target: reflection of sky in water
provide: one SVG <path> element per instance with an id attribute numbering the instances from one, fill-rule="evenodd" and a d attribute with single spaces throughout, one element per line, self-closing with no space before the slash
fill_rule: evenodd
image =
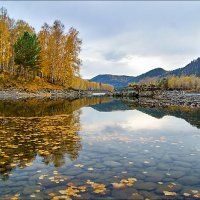
<path id="1" fill-rule="evenodd" d="M 115 143 L 115 141 L 128 142 L 139 142 L 139 145 L 143 140 L 151 142 L 148 144 L 154 143 L 155 140 L 160 140 L 163 136 L 166 140 L 168 146 L 162 147 L 158 147 L 164 151 L 167 151 L 167 148 L 174 148 L 174 146 L 183 144 L 180 149 L 184 148 L 190 150 L 200 151 L 200 147 L 199 143 L 200 139 L 200 131 L 198 128 L 194 127 L 187 122 L 183 119 L 170 116 L 165 116 L 159 119 L 156 118 L 149 115 L 136 110 L 123 111 L 107 112 L 98 112 L 91 108 L 82 108 L 81 122 L 82 126 L 82 131 L 81 131 L 85 144 L 89 141 L 96 143 L 101 143 L 106 149 L 106 141 L 109 141 L 110 145 L 115 148 L 117 144 L 117 148 L 123 151 L 124 146 L 122 143 Z M 176 147 L 174 150 L 176 151 Z"/>
<path id="2" fill-rule="evenodd" d="M 115 126 L 119 127 L 128 131 L 154 130 L 156 130 L 174 131 L 182 133 L 188 133 L 192 128 L 193 133 L 200 133 L 200 132 L 197 128 L 193 127 L 188 123 L 185 120 L 171 116 L 164 116 L 163 118 L 159 119 L 156 118 L 149 115 L 136 110 L 125 111 L 105 112 L 100 112 L 96 113 L 96 111 L 91 108 L 84 108 L 82 109 L 83 113 L 81 116 L 81 120 L 83 125 L 82 128 L 85 131 L 101 131 L 107 128 L 108 127 L 115 127 Z"/>

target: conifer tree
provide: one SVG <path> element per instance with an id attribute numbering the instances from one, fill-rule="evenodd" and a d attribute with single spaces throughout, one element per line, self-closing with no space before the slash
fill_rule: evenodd
<path id="1" fill-rule="evenodd" d="M 26 76 L 27 74 L 27 72 L 30 71 L 38 71 L 40 62 L 39 55 L 41 48 L 40 50 L 39 44 L 37 38 L 35 34 L 33 35 L 27 32 L 25 32 L 23 36 L 17 39 L 16 43 L 14 44 L 14 48 L 15 58 L 14 56 L 15 64 L 17 64 L 18 65 L 21 73 L 25 73 Z"/>

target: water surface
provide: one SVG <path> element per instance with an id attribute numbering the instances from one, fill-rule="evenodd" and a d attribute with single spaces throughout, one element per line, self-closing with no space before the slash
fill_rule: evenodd
<path id="1" fill-rule="evenodd" d="M 183 109 L 178 107 L 158 108 L 143 107 L 123 101 L 108 98 L 92 97 L 72 101 L 62 100 L 51 100 L 47 101 L 37 100 L 28 100 L 12 102 L 4 101 L 0 102 L 0 199 L 70 199 L 146 199 L 187 199 L 200 198 L 200 110 L 187 108 Z"/>

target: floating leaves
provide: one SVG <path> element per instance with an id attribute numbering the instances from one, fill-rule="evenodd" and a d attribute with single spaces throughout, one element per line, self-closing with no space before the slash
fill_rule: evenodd
<path id="1" fill-rule="evenodd" d="M 56 166 L 58 167 L 64 164 L 62 159 L 66 152 L 71 160 L 76 159 L 81 148 L 80 137 L 77 132 L 80 128 L 78 119 L 77 114 L 73 113 L 68 115 L 58 115 L 42 117 L 6 117 L 2 118 L 8 122 L 2 126 L 0 123 L 0 156 L 1 154 L 0 165 L 1 165 L 0 172 L 4 177 L 9 176 L 12 169 L 17 168 L 22 169 L 26 167 L 31 167 L 33 161 L 37 155 L 43 157 L 46 163 L 52 162 Z M 53 175 L 58 175 L 55 171 Z M 82 167 L 81 165 L 78 167 Z"/>
<path id="2" fill-rule="evenodd" d="M 71 200 L 71 198 L 70 197 L 66 195 L 61 195 L 63 196 L 55 196 L 51 199 L 54 200 Z"/>
<path id="3" fill-rule="evenodd" d="M 200 198 L 200 193 L 198 193 L 194 195 L 194 197 L 199 198 Z"/>
<path id="4" fill-rule="evenodd" d="M 187 197 L 191 196 L 191 194 L 187 193 L 182 194 Z"/>
<path id="5" fill-rule="evenodd" d="M 114 188 L 119 189 L 125 188 L 125 184 L 121 183 L 114 182 L 113 184 L 112 182 L 112 184 Z"/>
<path id="6" fill-rule="evenodd" d="M 50 181 L 58 184 L 58 183 L 63 182 L 69 179 L 67 177 L 57 176 L 51 176 L 53 177 L 49 177 L 49 179 Z"/>
<path id="7" fill-rule="evenodd" d="M 11 198 L 10 200 L 18 200 L 20 195 L 21 194 L 17 193 L 12 197 Z"/>
<path id="8" fill-rule="evenodd" d="M 81 168 L 85 166 L 82 164 L 77 164 L 73 166 L 78 167 L 80 167 Z"/>
<path id="9" fill-rule="evenodd" d="M 95 190 L 93 192 L 97 194 L 106 194 L 106 186 L 103 184 L 95 183 L 89 180 L 88 179 L 86 183 L 90 185 L 91 185 L 91 187 Z"/>
<path id="10" fill-rule="evenodd" d="M 113 187 L 116 188 L 123 188 L 127 186 L 130 187 L 134 185 L 134 183 L 138 180 L 135 178 L 130 178 L 126 179 L 121 179 L 119 183 L 116 182 L 112 183 Z"/>
<path id="11" fill-rule="evenodd" d="M 68 197 L 70 196 L 77 197 L 81 197 L 80 193 L 82 193 L 86 191 L 86 187 L 84 186 L 76 186 L 72 183 L 68 183 L 68 188 L 67 188 L 64 190 L 59 190 L 59 193 L 63 195 L 67 195 Z"/>
<path id="12" fill-rule="evenodd" d="M 176 196 L 177 193 L 176 192 L 164 191 L 163 192 L 165 196 Z"/>

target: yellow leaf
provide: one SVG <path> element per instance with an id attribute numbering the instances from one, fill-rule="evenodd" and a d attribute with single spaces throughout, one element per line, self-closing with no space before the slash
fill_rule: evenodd
<path id="1" fill-rule="evenodd" d="M 176 194 L 176 192 L 164 191 L 163 192 L 165 196 L 175 196 Z"/>

